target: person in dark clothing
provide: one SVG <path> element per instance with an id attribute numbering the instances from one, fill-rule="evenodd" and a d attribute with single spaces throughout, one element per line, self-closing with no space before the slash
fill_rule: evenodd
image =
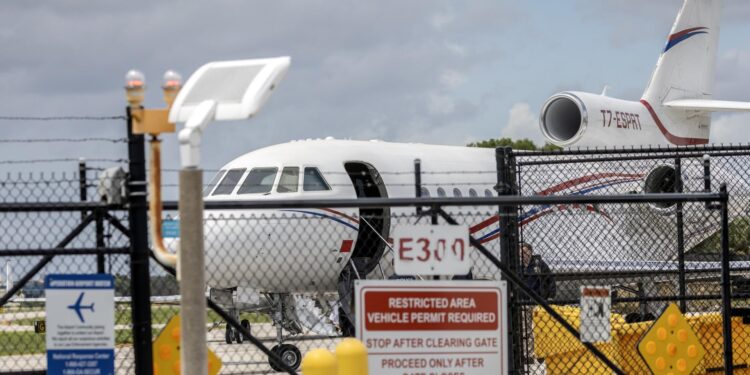
<path id="1" fill-rule="evenodd" d="M 549 267 L 539 255 L 534 255 L 532 246 L 527 243 L 521 243 L 521 255 L 524 272 L 523 272 L 525 284 L 543 298 L 548 299 L 554 298 L 556 294 L 556 283 Z"/>
<path id="2" fill-rule="evenodd" d="M 540 255 L 534 255 L 532 246 L 527 243 L 521 243 L 521 257 L 523 268 L 523 276 L 525 284 L 544 299 L 548 300 L 555 297 L 556 293 L 556 284 L 549 267 L 542 259 Z M 536 305 L 529 305 L 523 310 L 524 331 L 523 335 L 527 338 L 524 353 L 524 359 L 528 365 L 536 361 L 534 349 L 534 339 L 532 331 L 533 319 L 533 311 Z M 525 293 L 521 293 L 521 299 L 530 299 Z M 540 358 L 539 361 L 544 361 L 544 358 Z"/>

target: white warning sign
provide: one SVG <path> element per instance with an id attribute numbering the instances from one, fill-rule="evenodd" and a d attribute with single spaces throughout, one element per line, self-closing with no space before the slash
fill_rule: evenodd
<path id="1" fill-rule="evenodd" d="M 611 324 L 610 320 L 611 304 L 611 291 L 610 287 L 592 286 L 581 286 L 580 315 L 580 337 L 582 342 L 607 342 L 611 341 Z"/>
<path id="2" fill-rule="evenodd" d="M 508 374 L 506 310 L 506 287 L 504 282 L 480 281 L 429 281 L 391 280 L 366 280 L 356 282 L 357 337 L 367 346 L 369 373 L 381 375 L 430 375 L 455 374 L 468 375 Z"/>

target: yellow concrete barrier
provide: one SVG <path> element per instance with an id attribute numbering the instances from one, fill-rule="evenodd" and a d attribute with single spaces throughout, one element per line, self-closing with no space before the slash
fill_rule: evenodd
<path id="1" fill-rule="evenodd" d="M 543 358 L 547 374 L 611 374 L 611 371 L 596 358 L 575 338 L 542 309 L 534 308 L 533 315 L 534 354 L 538 358 Z M 620 314 L 612 314 L 610 319 L 612 327 L 612 342 L 595 344 L 603 353 L 627 374 L 646 374 L 651 373 L 637 350 L 637 345 L 640 338 L 650 327 L 653 322 L 627 323 Z M 722 323 L 720 313 L 686 313 L 686 320 L 698 337 L 701 343 L 706 349 L 706 354 L 692 374 L 706 374 L 721 368 L 723 364 Z M 750 325 L 743 324 L 741 317 L 733 317 L 732 322 L 732 341 L 734 366 L 740 367 L 734 370 L 734 374 L 750 374 L 750 370 L 746 367 L 750 362 Z M 563 318 L 575 328 L 579 330 L 579 319 L 580 311 L 577 307 L 567 306 L 552 306 Z"/>
<path id="2" fill-rule="evenodd" d="M 306 354 L 301 365 L 302 373 L 305 375 L 337 375 L 337 360 L 333 353 L 325 349 L 314 349 Z"/>
<path id="3" fill-rule="evenodd" d="M 335 352 L 338 363 L 338 374 L 355 375 L 368 375 L 367 349 L 366 346 L 359 340 L 351 338 L 346 338 L 336 348 Z"/>

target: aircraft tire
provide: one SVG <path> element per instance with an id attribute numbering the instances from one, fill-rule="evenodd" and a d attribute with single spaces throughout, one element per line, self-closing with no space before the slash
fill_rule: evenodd
<path id="1" fill-rule="evenodd" d="M 277 353 L 288 366 L 295 370 L 299 368 L 302 358 L 300 350 L 296 346 L 289 344 L 281 344 L 277 350 Z"/>
<path id="2" fill-rule="evenodd" d="M 234 339 L 236 343 L 240 344 L 243 342 L 243 338 L 244 336 L 240 330 L 233 330 L 234 335 Z"/>
<path id="3" fill-rule="evenodd" d="M 225 342 L 228 344 L 232 344 L 233 340 L 233 331 L 230 325 L 227 322 L 225 333 Z"/>
<path id="4" fill-rule="evenodd" d="M 281 369 L 277 366 L 275 362 L 271 360 L 270 356 L 269 358 L 269 364 L 271 368 L 275 371 L 281 371 Z M 279 353 L 278 354 L 279 345 L 276 345 L 271 348 L 271 352 L 278 355 Z"/>
<path id="5" fill-rule="evenodd" d="M 250 323 L 248 319 L 243 319 L 240 323 L 242 327 L 246 329 L 247 329 L 250 333 L 251 329 Z M 249 340 L 249 337 L 246 336 L 242 338 L 246 339 L 244 340 Z"/>

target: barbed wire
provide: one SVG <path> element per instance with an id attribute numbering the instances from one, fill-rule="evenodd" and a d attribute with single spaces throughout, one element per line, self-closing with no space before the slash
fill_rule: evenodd
<path id="1" fill-rule="evenodd" d="M 0 143 L 46 143 L 65 142 L 70 143 L 93 142 L 102 142 L 123 143 L 127 142 L 127 138 L 115 138 L 93 137 L 88 137 L 86 138 L 49 138 L 27 139 L 0 139 Z"/>
<path id="2" fill-rule="evenodd" d="M 51 121 L 74 120 L 89 120 L 93 121 L 110 120 L 126 120 L 128 117 L 121 115 L 115 116 L 0 116 L 0 120 L 21 121 Z"/>
<path id="3" fill-rule="evenodd" d="M 40 159 L 18 160 L 0 160 L 0 165 L 19 164 L 32 164 L 45 163 L 68 162 L 77 162 L 81 160 L 81 158 L 57 158 L 53 159 Z M 98 162 L 121 163 L 125 163 L 129 161 L 126 159 L 121 159 L 99 158 L 83 158 L 87 162 Z"/>

